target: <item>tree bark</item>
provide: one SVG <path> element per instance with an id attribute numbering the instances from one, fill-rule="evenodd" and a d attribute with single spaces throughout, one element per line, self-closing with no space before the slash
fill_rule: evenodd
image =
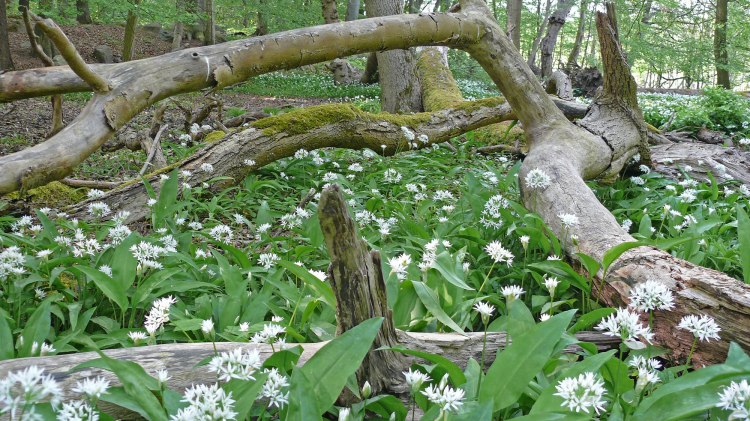
<path id="1" fill-rule="evenodd" d="M 10 52 L 7 17 L 6 12 L 6 0 L 0 0 L 0 72 L 6 70 L 10 70 L 14 69 L 14 66 Z"/>
<path id="2" fill-rule="evenodd" d="M 90 13 L 89 0 L 76 0 L 77 20 L 78 24 L 89 24 L 93 23 Z"/>
<path id="3" fill-rule="evenodd" d="M 263 10 L 266 4 L 266 0 L 258 0 L 259 10 L 257 11 L 256 22 L 256 30 L 253 35 L 256 36 L 263 36 L 268 34 L 269 32 L 265 18 Z"/>
<path id="4" fill-rule="evenodd" d="M 574 3 L 574 0 L 559 0 L 556 8 L 553 14 L 548 18 L 547 32 L 541 44 L 541 75 L 543 79 L 548 79 L 552 74 L 554 65 L 553 61 L 554 53 L 559 33 Z"/>
<path id="5" fill-rule="evenodd" d="M 380 52 L 376 53 L 381 89 L 381 109 L 386 112 L 394 113 L 417 112 L 422 110 L 420 85 L 414 69 L 416 59 L 412 50 L 393 50 L 395 51 Z M 367 16 L 372 17 L 377 17 L 403 14 L 403 0 L 368 0 L 366 4 Z"/>
<path id="6" fill-rule="evenodd" d="M 126 62 L 132 60 L 134 57 L 135 41 L 137 26 L 138 16 L 135 10 L 139 5 L 141 0 L 131 0 L 131 7 L 128 11 L 123 41 L 122 61 Z"/>
<path id="7" fill-rule="evenodd" d="M 523 3 L 522 0 L 507 0 L 507 32 L 516 49 L 520 51 L 521 16 Z"/>
<path id="8" fill-rule="evenodd" d="M 204 12 L 206 16 L 204 32 L 205 45 L 212 45 L 216 43 L 215 28 L 215 11 L 214 0 L 205 0 L 205 7 Z"/>
<path id="9" fill-rule="evenodd" d="M 586 0 L 584 0 L 580 6 L 579 19 L 577 31 L 575 39 L 574 44 L 568 57 L 566 67 L 568 69 L 578 66 L 577 62 L 581 47 L 584 35 L 586 22 L 585 13 L 588 6 Z"/>
<path id="10" fill-rule="evenodd" d="M 360 0 L 349 0 L 347 6 L 346 16 L 345 21 L 353 21 L 359 19 L 360 7 Z"/>
<path id="11" fill-rule="evenodd" d="M 729 63 L 727 45 L 727 32 L 728 10 L 728 0 L 717 0 L 715 17 L 714 38 L 714 54 L 717 77 L 716 81 L 718 86 L 722 86 L 726 89 L 731 89 L 731 84 L 728 67 Z"/>
<path id="12" fill-rule="evenodd" d="M 532 46 L 528 58 L 528 64 L 530 68 L 534 69 L 536 65 L 536 58 L 541 40 L 543 35 L 546 31 L 549 23 L 549 18 L 551 11 L 551 0 L 546 0 L 546 4 L 544 12 L 544 17 L 538 26 L 537 29 L 536 35 L 533 41 Z"/>
<path id="13" fill-rule="evenodd" d="M 322 13 L 324 20 L 325 24 L 336 23 L 340 21 L 338 12 L 337 7 L 336 0 L 321 0 L 322 8 Z"/>
<path id="14" fill-rule="evenodd" d="M 174 22 L 173 39 L 171 49 L 173 52 L 181 49 L 181 43 L 183 35 L 184 27 L 183 23 L 179 21 Z"/>

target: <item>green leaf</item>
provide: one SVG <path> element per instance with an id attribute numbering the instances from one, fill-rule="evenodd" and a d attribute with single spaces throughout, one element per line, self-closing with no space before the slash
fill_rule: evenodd
<path id="1" fill-rule="evenodd" d="M 731 380 L 739 380 L 740 377 L 747 378 L 750 372 L 746 372 L 731 379 L 726 379 L 692 387 L 684 390 L 679 393 L 673 393 L 652 403 L 646 411 L 641 411 L 640 406 L 633 415 L 633 420 L 645 420 L 676 421 L 688 419 L 691 417 L 703 414 L 710 409 L 715 408 L 718 401 L 718 394 L 721 390 L 723 386 L 728 386 Z M 672 382 L 679 382 L 679 379 Z"/>
<path id="2" fill-rule="evenodd" d="M 449 315 L 443 310 L 436 293 L 423 283 L 418 281 L 411 281 L 420 300 L 424 305 L 440 322 L 454 330 L 456 333 L 464 334 L 463 329 L 451 319 Z"/>
<path id="3" fill-rule="evenodd" d="M 23 343 L 19 352 L 19 357 L 32 357 L 31 350 L 35 341 L 39 347 L 47 338 L 50 331 L 51 319 L 51 305 L 49 300 L 45 300 L 33 313 L 26 323 L 26 325 L 22 333 Z"/>
<path id="4" fill-rule="evenodd" d="M 14 349 L 13 345 L 14 343 L 13 338 L 12 331 L 6 317 L 5 312 L 0 309 L 0 361 L 14 358 Z"/>
<path id="5" fill-rule="evenodd" d="M 116 247 L 112 256 L 110 263 L 113 273 L 112 279 L 119 285 L 119 288 L 127 291 L 133 284 L 136 276 L 137 261 L 130 250 L 131 246 L 138 241 L 138 237 L 133 233 Z"/>
<path id="6" fill-rule="evenodd" d="M 433 266 L 447 281 L 457 287 L 467 290 L 473 290 L 475 289 L 466 284 L 464 280 L 466 275 L 464 270 L 462 268 L 458 268 L 454 259 L 448 251 L 443 251 L 436 256 L 435 263 Z"/>
<path id="7" fill-rule="evenodd" d="M 374 318 L 363 322 L 334 339 L 314 354 L 306 364 L 293 372 L 290 382 L 290 394 L 287 420 L 300 420 L 319 419 L 322 414 L 330 408 L 339 396 L 349 377 L 354 374 L 361 364 L 381 326 L 383 318 Z"/>
<path id="8" fill-rule="evenodd" d="M 652 235 L 651 229 L 652 227 L 652 223 L 651 219 L 647 213 L 641 218 L 638 230 L 639 234 L 646 238 L 650 238 Z"/>
<path id="9" fill-rule="evenodd" d="M 452 384 L 457 387 L 463 385 L 466 381 L 466 376 L 456 364 L 444 357 L 436 354 L 404 348 L 399 346 L 394 347 L 387 347 L 381 349 L 388 349 L 402 353 L 407 355 L 411 355 L 428 361 L 435 364 L 444 370 L 448 374 Z"/>
<path id="10" fill-rule="evenodd" d="M 130 361 L 124 361 L 111 358 L 107 356 L 103 353 L 99 352 L 100 358 L 80 364 L 73 369 L 73 372 L 84 368 L 95 367 L 104 368 L 114 373 L 120 381 L 126 394 L 130 396 L 142 409 L 147 414 L 146 418 L 151 420 L 162 421 L 167 421 L 167 415 L 164 409 L 152 391 L 158 388 L 158 382 L 154 378 L 147 374 L 143 368 L 137 363 Z"/>
<path id="11" fill-rule="evenodd" d="M 745 283 L 750 283 L 750 219 L 746 213 L 738 203 L 735 209 L 737 209 L 738 235 L 739 246 L 738 250 L 740 257 L 740 262 L 743 273 L 743 279 Z"/>
<path id="12" fill-rule="evenodd" d="M 174 209 L 178 193 L 178 173 L 177 169 L 174 169 L 167 180 L 162 182 L 158 200 L 156 204 L 152 207 L 152 211 L 154 227 L 160 227 L 164 225 L 168 217 L 171 217 L 174 213 Z"/>
<path id="13" fill-rule="evenodd" d="M 227 392 L 231 392 L 232 396 L 236 403 L 234 409 L 238 414 L 236 419 L 241 420 L 247 419 L 251 409 L 267 378 L 268 373 L 254 373 L 255 381 L 244 381 L 233 379 L 221 387 Z"/>
<path id="14" fill-rule="evenodd" d="M 633 242 L 625 242 L 617 245 L 611 248 L 604 253 L 602 260 L 602 269 L 605 275 L 611 264 L 616 260 L 624 253 L 629 250 L 633 248 L 638 247 L 643 245 L 643 243 L 638 241 Z"/>
<path id="15" fill-rule="evenodd" d="M 551 356 L 555 345 L 560 339 L 576 311 L 570 310 L 553 317 L 545 322 L 538 324 L 533 328 L 514 339 L 512 343 L 504 351 L 500 352 L 488 371 L 479 391 L 480 401 L 494 401 L 494 411 L 505 408 L 515 403 L 527 387 L 530 381 L 540 372 Z"/>
<path id="16" fill-rule="evenodd" d="M 557 260 L 548 260 L 527 265 L 543 272 L 550 273 L 556 276 L 563 277 L 568 280 L 578 288 L 589 293 L 591 290 L 591 286 L 590 282 L 575 271 L 570 265 L 563 261 Z"/>
<path id="17" fill-rule="evenodd" d="M 565 370 L 557 379 L 560 380 L 571 377 L 576 377 L 585 372 L 592 372 L 596 373 L 616 352 L 616 350 L 610 350 L 605 353 L 589 356 L 582 361 L 574 364 Z M 534 414 L 546 412 L 556 412 L 560 411 L 563 400 L 561 397 L 553 395 L 556 393 L 557 380 L 551 384 L 540 394 L 530 412 L 530 414 Z"/>
<path id="18" fill-rule="evenodd" d="M 277 262 L 277 264 L 283 267 L 305 282 L 309 286 L 332 308 L 336 309 L 336 299 L 333 291 L 330 285 L 322 281 L 311 273 L 305 268 L 284 260 Z"/>
<path id="19" fill-rule="evenodd" d="M 76 265 L 74 269 L 81 272 L 91 279 L 100 291 L 108 298 L 118 305 L 123 312 L 129 308 L 128 299 L 125 290 L 121 289 L 121 285 L 114 282 L 109 276 L 98 270 L 88 266 Z"/>
<path id="20" fill-rule="evenodd" d="M 574 334 L 578 332 L 588 328 L 599 321 L 603 318 L 608 316 L 616 312 L 616 310 L 612 308 L 607 307 L 594 310 L 581 316 L 576 322 L 568 331 L 569 334 Z"/>

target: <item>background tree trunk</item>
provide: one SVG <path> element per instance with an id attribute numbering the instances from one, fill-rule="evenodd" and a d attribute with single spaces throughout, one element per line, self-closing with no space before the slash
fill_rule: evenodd
<path id="1" fill-rule="evenodd" d="M 6 0 L 0 0 L 0 71 L 5 70 L 12 70 L 14 66 L 10 52 L 8 32 L 8 26 L 6 12 Z"/>
<path id="2" fill-rule="evenodd" d="M 385 112 L 395 113 L 418 112 L 422 110 L 420 83 L 415 72 L 415 53 L 411 50 L 396 50 L 376 53 L 381 89 L 381 109 Z M 403 14 L 403 0 L 367 0 L 366 9 L 368 17 L 377 17 Z"/>
<path id="3" fill-rule="evenodd" d="M 93 22 L 90 13 L 89 0 L 76 0 L 77 20 L 78 24 L 90 24 Z"/>
<path id="4" fill-rule="evenodd" d="M 22 11 L 24 7 L 25 8 L 28 9 L 30 0 L 19 0 L 18 5 L 18 11 Z"/>
<path id="5" fill-rule="evenodd" d="M 205 7 L 204 12 L 206 16 L 205 25 L 204 31 L 205 45 L 212 45 L 216 43 L 215 30 L 215 11 L 214 0 L 205 0 Z"/>
<path id="6" fill-rule="evenodd" d="M 353 21 L 358 19 L 360 11 L 360 0 L 349 0 L 347 7 L 346 16 L 345 21 Z"/>
<path id="7" fill-rule="evenodd" d="M 546 32 L 549 22 L 549 18 L 551 11 L 551 0 L 546 0 L 546 4 L 544 12 L 544 16 L 537 28 L 536 36 L 533 41 L 527 62 L 529 66 L 533 71 L 536 66 L 536 59 L 538 51 L 542 36 Z"/>
<path id="8" fill-rule="evenodd" d="M 258 9 L 256 19 L 256 29 L 253 35 L 256 36 L 262 36 L 268 34 L 269 32 L 263 11 L 267 0 L 258 0 Z"/>
<path id="9" fill-rule="evenodd" d="M 574 0 L 559 0 L 556 8 L 553 14 L 549 17 L 548 21 L 547 32 L 541 44 L 541 75 L 543 79 L 549 78 L 552 74 L 554 65 L 553 61 L 554 53 L 559 33 L 573 5 Z"/>
<path id="10" fill-rule="evenodd" d="M 716 81 L 717 85 L 724 87 L 726 89 L 730 89 L 731 85 L 728 68 L 729 60 L 728 61 L 727 40 L 728 0 L 717 0 L 716 9 L 714 35 L 714 54 L 717 74 Z"/>
<path id="11" fill-rule="evenodd" d="M 125 29 L 123 44 L 122 61 L 129 61 L 134 58 L 135 38 L 137 26 L 138 16 L 134 9 L 139 5 L 141 0 L 132 0 L 132 7 L 128 12 Z"/>
<path id="12" fill-rule="evenodd" d="M 321 0 L 322 8 L 322 13 L 324 20 L 325 24 L 336 23 L 340 21 L 338 12 L 337 7 L 336 0 Z"/>
<path id="13" fill-rule="evenodd" d="M 585 15 L 586 10 L 588 6 L 587 1 L 583 0 L 580 6 L 579 19 L 577 31 L 575 41 L 567 60 L 566 68 L 570 69 L 573 67 L 577 66 L 578 55 L 579 55 L 584 35 L 586 22 Z"/>
<path id="14" fill-rule="evenodd" d="M 523 5 L 522 0 L 507 0 L 507 32 L 516 49 L 520 51 L 521 15 L 522 7 Z"/>

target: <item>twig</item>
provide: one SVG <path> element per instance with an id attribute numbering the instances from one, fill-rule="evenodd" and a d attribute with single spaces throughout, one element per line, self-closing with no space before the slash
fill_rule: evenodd
<path id="1" fill-rule="evenodd" d="M 79 179 L 65 178 L 60 182 L 71 187 L 81 188 L 79 187 L 90 188 L 105 189 L 110 190 L 115 188 L 121 184 L 118 182 L 113 182 L 93 180 L 83 180 Z"/>
<path id="2" fill-rule="evenodd" d="M 486 155 L 502 152 L 510 153 L 516 155 L 524 156 L 525 155 L 520 148 L 515 147 L 503 144 L 497 144 L 499 145 L 494 145 L 477 148 L 476 152 L 481 154 Z"/>
<path id="3" fill-rule="evenodd" d="M 167 127 L 166 123 L 160 128 L 155 137 L 152 143 L 150 152 L 143 166 L 139 172 L 140 177 L 145 173 L 151 162 L 156 154 L 156 150 L 160 148 L 160 138 L 163 132 Z"/>
<path id="4" fill-rule="evenodd" d="M 78 52 L 73 44 L 55 22 L 50 19 L 43 19 L 29 12 L 40 27 L 55 45 L 71 69 L 92 88 L 94 92 L 99 93 L 108 92 L 110 89 L 108 82 L 101 76 L 93 71 L 85 62 Z"/>

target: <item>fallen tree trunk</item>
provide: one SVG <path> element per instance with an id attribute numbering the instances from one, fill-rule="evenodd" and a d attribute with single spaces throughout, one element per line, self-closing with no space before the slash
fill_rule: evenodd
<path id="1" fill-rule="evenodd" d="M 682 179 L 682 170 L 694 178 L 705 181 L 709 180 L 709 172 L 719 182 L 735 180 L 750 186 L 750 152 L 740 150 L 736 148 L 717 145 L 689 143 L 675 143 L 671 144 L 652 146 L 652 157 L 657 171 L 674 179 Z"/>

